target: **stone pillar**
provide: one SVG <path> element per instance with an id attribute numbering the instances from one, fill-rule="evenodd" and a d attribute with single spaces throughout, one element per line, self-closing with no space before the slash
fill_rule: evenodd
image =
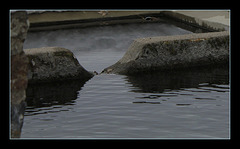
<path id="1" fill-rule="evenodd" d="M 11 38 L 10 43 L 11 41 L 11 74 L 10 72 L 11 78 L 11 94 L 10 98 L 11 102 L 11 138 L 16 138 L 20 137 L 22 124 L 23 124 L 23 117 L 25 106 L 25 100 L 26 94 L 25 89 L 26 91 L 28 81 L 27 77 L 28 69 L 28 61 L 26 56 L 23 50 L 23 44 L 25 40 L 29 26 L 27 15 L 28 14 L 24 11 L 13 11 L 15 12 L 11 12 L 11 25 L 10 23 L 11 29 L 10 33 Z"/>

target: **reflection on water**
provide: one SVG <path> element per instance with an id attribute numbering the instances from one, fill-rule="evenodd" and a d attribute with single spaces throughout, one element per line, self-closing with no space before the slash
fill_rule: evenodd
<path id="1" fill-rule="evenodd" d="M 131 85 L 130 92 L 143 93 L 149 93 L 145 96 L 135 97 L 135 99 L 141 99 L 143 100 L 137 101 L 133 101 L 133 103 L 140 103 L 161 104 L 157 101 L 148 101 L 144 99 L 157 99 L 161 97 L 169 97 L 169 98 L 180 95 L 186 95 L 184 96 L 192 95 L 191 92 L 209 92 L 211 91 L 224 92 L 229 90 L 228 83 L 229 85 L 229 76 L 228 65 L 224 65 L 220 66 L 192 68 L 190 68 L 183 70 L 156 72 L 140 74 L 133 76 L 125 76 L 124 79 Z M 81 89 L 85 83 L 77 80 L 73 81 L 69 81 L 51 83 L 35 84 L 29 84 L 27 89 L 26 96 L 27 107 L 25 116 L 40 114 L 45 114 L 49 112 L 55 108 L 54 112 L 66 111 L 66 109 L 62 110 L 60 105 L 73 105 L 78 97 Z M 216 100 L 211 98 L 206 98 L 198 97 L 194 99 L 203 100 Z M 188 94 L 184 94 L 176 93 L 180 90 L 188 91 Z M 106 78 L 100 76 L 102 82 L 107 81 Z M 171 93 L 169 92 L 174 91 Z M 59 109 L 58 111 L 55 110 Z"/>
<path id="2" fill-rule="evenodd" d="M 228 65 L 224 64 L 223 65 L 204 67 L 194 68 L 190 68 L 183 70 L 166 71 L 162 72 L 147 73 L 139 75 L 133 76 L 128 76 L 127 81 L 131 83 L 135 87 L 130 91 L 140 93 L 148 93 L 141 96 L 135 97 L 134 103 L 160 104 L 170 99 L 179 98 L 185 98 L 185 99 L 189 98 L 197 100 L 218 100 L 219 96 L 213 92 L 218 92 L 229 93 L 229 76 Z M 192 105 L 194 100 L 188 100 L 176 102 L 176 106 L 188 106 Z M 201 94 L 205 93 L 206 95 Z"/>
<path id="3" fill-rule="evenodd" d="M 168 72 L 158 72 L 136 76 L 130 76 L 105 74 L 97 75 L 88 81 L 84 85 L 73 82 L 68 84 L 54 85 L 50 87 L 34 87 L 28 91 L 27 97 L 28 107 L 26 108 L 24 125 L 22 132 L 22 138 L 229 138 L 229 94 L 228 71 L 228 67 L 216 67 L 214 68 L 206 68 L 191 70 Z"/>
<path id="4" fill-rule="evenodd" d="M 172 90 L 178 90 L 182 88 L 198 88 L 200 83 L 206 83 L 207 81 L 208 86 L 212 86 L 212 84 L 229 84 L 229 76 L 228 65 L 225 65 L 221 66 L 202 67 L 196 68 L 189 68 L 182 70 L 166 71 L 162 72 L 146 73 L 134 76 L 128 76 L 128 80 L 137 89 L 132 91 L 136 92 L 160 93 L 161 93 L 167 90 L 169 91 Z"/>
<path id="5" fill-rule="evenodd" d="M 19 104 L 12 104 L 11 107 L 11 138 L 19 138 L 21 135 L 21 131 L 23 124 L 24 116 L 28 116 L 40 114 L 45 114 L 54 112 L 67 111 L 66 109 L 64 110 L 61 109 L 63 105 L 73 105 L 73 104 L 77 98 L 78 92 L 84 84 L 85 82 L 78 80 L 70 80 L 72 81 L 58 82 L 48 83 L 32 84 L 28 84 L 28 87 L 26 91 L 26 99 Z M 60 109 L 59 111 L 55 110 L 56 111 L 52 110 L 57 108 L 61 108 Z"/>
<path id="6" fill-rule="evenodd" d="M 56 82 L 52 83 L 34 84 L 29 84 L 27 89 L 26 96 L 27 107 L 26 112 L 27 112 L 27 116 L 34 114 L 43 114 L 48 112 L 54 108 L 60 108 L 60 107 L 54 105 L 73 105 L 77 97 L 78 91 L 81 90 L 81 89 L 85 82 L 84 82 L 77 80 L 73 80 L 75 81 Z"/>
<path id="7" fill-rule="evenodd" d="M 27 93 L 27 103 L 21 137 L 24 138 L 229 138 L 229 84 L 228 67 L 215 67 L 210 68 L 202 68 L 182 70 L 183 71 L 157 72 L 133 76 L 102 74 L 95 76 L 85 83 L 77 82 L 66 82 L 42 85 L 38 84 L 28 86 Z M 81 29 L 64 30 L 30 33 L 27 38 L 23 48 L 31 48 L 51 46 L 58 46 L 70 49 L 74 54 L 83 67 L 90 71 L 95 71 L 100 72 L 105 68 L 113 64 L 123 56 L 133 39 L 154 36 L 176 35 L 192 33 L 167 23 L 153 23 L 151 24 L 143 24 L 121 25 Z"/>

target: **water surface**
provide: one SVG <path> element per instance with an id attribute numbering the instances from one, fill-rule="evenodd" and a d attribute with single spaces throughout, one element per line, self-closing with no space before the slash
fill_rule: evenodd
<path id="1" fill-rule="evenodd" d="M 46 84 L 29 85 L 27 91 L 27 103 L 21 137 L 24 138 L 160 138 L 229 138 L 229 86 L 228 67 L 222 66 L 177 71 L 161 72 L 136 76 L 132 76 L 103 74 L 95 76 L 87 82 L 62 82 Z M 105 68 L 117 62 L 124 54 L 127 49 L 135 38 L 155 36 L 159 36 L 183 34 L 189 34 L 190 32 L 166 23 L 153 23 L 149 24 L 141 24 L 121 25 L 68 30 L 63 30 L 44 32 L 29 33 L 23 48 L 33 48 L 51 46 L 58 46 L 68 48 L 74 53 L 81 65 L 88 70 L 100 72 Z"/>

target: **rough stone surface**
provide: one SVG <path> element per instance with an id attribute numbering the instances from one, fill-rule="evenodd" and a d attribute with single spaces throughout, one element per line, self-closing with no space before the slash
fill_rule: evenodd
<path id="1" fill-rule="evenodd" d="M 152 37 L 136 39 L 131 45 L 128 50 L 122 58 L 115 64 L 103 70 L 103 73 L 130 74 L 134 74 L 139 72 L 159 70 L 174 69 L 190 67 L 202 66 L 220 63 L 224 62 L 228 62 L 229 58 L 229 34 L 228 30 L 223 32 L 207 33 L 194 34 L 171 36 Z"/>
<path id="2" fill-rule="evenodd" d="M 28 75 L 28 79 L 30 83 L 41 82 L 46 82 L 57 81 L 73 79 L 79 79 L 84 81 L 90 79 L 93 75 L 84 69 L 79 63 L 70 50 L 64 48 L 56 47 L 44 47 L 42 48 L 24 49 L 29 61 L 28 63 L 29 67 Z"/>
<path id="3" fill-rule="evenodd" d="M 27 76 L 27 65 L 28 63 L 27 58 L 23 51 L 23 44 L 26 37 L 29 25 L 27 15 L 27 13 L 23 11 L 14 11 L 16 12 L 11 12 L 11 36 L 11 89 L 11 99 L 10 97 L 11 103 L 11 136 L 12 138 L 16 138 L 20 137 L 22 124 L 23 122 L 23 116 L 25 105 L 26 90 L 28 81 Z"/>
<path id="4" fill-rule="evenodd" d="M 11 55 L 14 55 L 22 53 L 23 49 L 23 44 L 26 38 L 28 29 L 29 27 L 29 23 L 28 18 L 26 12 L 22 11 L 11 12 Z"/>

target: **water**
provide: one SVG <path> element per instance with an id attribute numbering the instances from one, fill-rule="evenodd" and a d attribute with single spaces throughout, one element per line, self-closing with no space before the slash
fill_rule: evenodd
<path id="1" fill-rule="evenodd" d="M 133 76 L 103 74 L 94 77 L 86 82 L 60 82 L 53 84 L 41 84 L 29 86 L 27 92 L 27 104 L 22 131 L 21 138 L 161 138 L 229 138 L 229 88 L 228 67 L 215 67 L 169 72 L 163 72 Z M 87 70 L 100 72 L 105 68 L 113 64 L 121 58 L 131 43 L 134 38 L 182 34 L 188 34 L 190 32 L 166 23 L 154 23 L 150 24 L 140 24 L 122 25 L 70 30 L 63 30 L 47 32 L 29 33 L 23 48 L 30 48 L 48 46 L 58 46 L 67 48 L 73 51 L 78 60 Z"/>
<path id="2" fill-rule="evenodd" d="M 53 31 L 42 32 L 36 33 L 28 33 L 27 38 L 24 44 L 25 49 L 29 48 L 33 48 L 53 46 L 57 46 L 66 48 L 72 51 L 77 58 L 81 65 L 85 68 L 90 71 L 94 71 L 101 72 L 105 68 L 113 64 L 119 60 L 124 54 L 134 39 L 155 36 L 177 35 L 180 34 L 188 34 L 192 33 L 177 27 L 170 24 L 162 23 L 152 23 L 148 24 L 138 24 L 120 25 L 100 27 L 95 27 L 80 29 L 65 30 Z"/>

